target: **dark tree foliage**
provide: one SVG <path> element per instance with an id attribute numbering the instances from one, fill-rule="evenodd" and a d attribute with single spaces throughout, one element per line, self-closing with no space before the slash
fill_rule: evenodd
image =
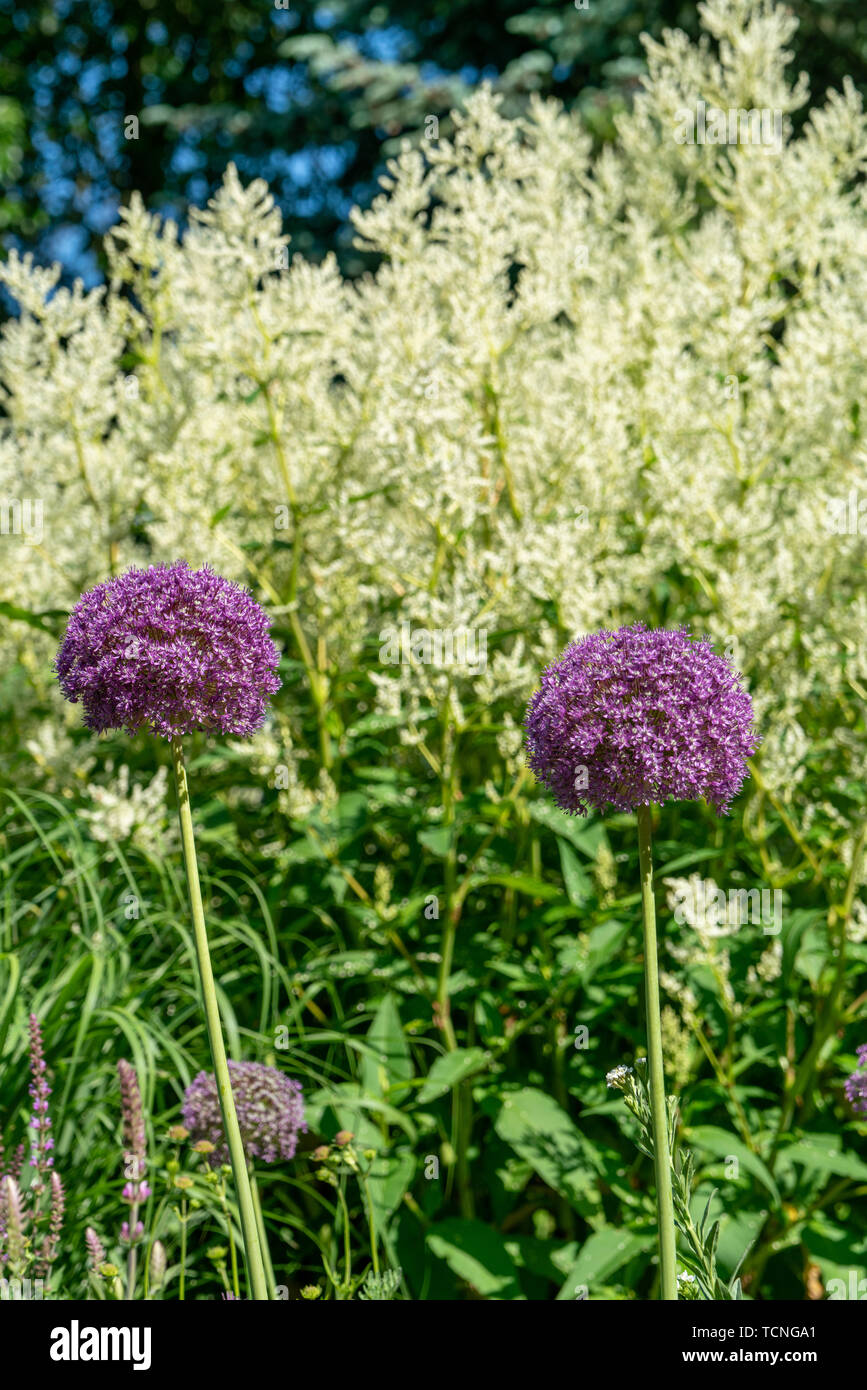
<path id="1" fill-rule="evenodd" d="M 348 207 L 371 198 L 382 162 L 404 136 L 417 137 L 432 114 L 442 120 L 474 84 L 487 78 L 503 93 L 507 112 L 519 110 L 532 92 L 550 93 L 582 109 L 600 139 L 610 135 L 612 114 L 628 99 L 642 72 L 641 32 L 676 25 L 697 32 L 697 6 L 673 0 L 582 0 L 529 7 L 525 0 L 330 0 L 322 5 L 290 0 L 232 0 L 231 5 L 182 0 L 0 0 L 0 232 L 5 240 L 98 277 L 99 239 L 132 189 L 140 189 L 149 205 L 183 221 L 187 205 L 204 201 L 232 158 L 245 178 L 265 176 L 282 205 L 297 250 L 315 257 L 334 247 L 349 274 L 362 268 L 345 221 Z M 851 74 L 859 85 L 867 85 L 867 13 L 861 0 L 795 0 L 801 20 L 794 65 L 808 69 L 815 93 Z"/>

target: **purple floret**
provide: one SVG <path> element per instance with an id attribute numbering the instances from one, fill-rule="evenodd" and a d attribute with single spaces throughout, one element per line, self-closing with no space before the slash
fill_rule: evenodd
<path id="1" fill-rule="evenodd" d="M 292 1158 L 295 1153 L 299 1134 L 306 1132 L 301 1085 L 276 1068 L 253 1062 L 228 1061 L 228 1065 L 235 1104 L 245 1152 L 248 1158 L 257 1158 L 267 1164 Z M 191 1142 L 208 1141 L 215 1145 L 214 1159 L 218 1163 L 229 1162 L 215 1075 L 202 1071 L 192 1080 L 185 1093 L 183 1107 L 183 1123 L 190 1132 Z"/>
<path id="2" fill-rule="evenodd" d="M 858 1067 L 846 1080 L 844 1089 L 847 1099 L 857 1113 L 867 1115 L 867 1044 L 863 1044 L 857 1048 Z"/>
<path id="3" fill-rule="evenodd" d="M 733 666 L 715 653 L 707 640 L 693 640 L 686 630 L 650 630 L 641 624 L 595 633 L 567 647 L 560 659 L 543 672 L 541 688 L 531 698 L 524 723 L 529 766 L 565 812 L 585 815 L 589 808 L 629 811 L 639 805 L 702 798 L 724 815 L 747 775 L 746 760 L 758 747 L 751 700 Z"/>
<path id="4" fill-rule="evenodd" d="M 133 569 L 84 593 L 72 611 L 55 666 L 64 695 L 73 703 L 82 702 L 85 725 L 96 732 L 123 727 L 132 735 L 144 727 L 170 740 L 195 731 L 249 736 L 263 725 L 269 698 L 281 685 L 275 673 L 280 653 L 269 636 L 269 616 L 245 589 L 205 567 L 194 571 L 181 560 L 144 569 Z"/>

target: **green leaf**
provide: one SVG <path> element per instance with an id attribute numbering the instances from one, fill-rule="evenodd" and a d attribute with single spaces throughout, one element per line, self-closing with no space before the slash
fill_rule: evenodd
<path id="1" fill-rule="evenodd" d="M 439 1223 L 427 1231 L 426 1242 L 432 1253 L 445 1261 L 457 1276 L 486 1298 L 501 1300 L 518 1301 L 524 1298 L 516 1277 L 514 1266 L 503 1238 L 496 1230 L 480 1221 L 452 1218 Z"/>
<path id="2" fill-rule="evenodd" d="M 369 1094 L 377 1096 L 386 1096 L 392 1087 L 409 1081 L 414 1073 L 410 1050 L 393 994 L 389 993 L 382 998 L 367 1035 L 368 1045 L 376 1055 L 376 1060 L 366 1054 L 362 1060 L 362 1080 L 365 1091 Z"/>
<path id="3" fill-rule="evenodd" d="M 607 842 L 606 830 L 602 821 L 569 816 L 547 800 L 541 800 L 529 805 L 529 813 L 533 820 L 550 830 L 559 837 L 565 839 L 589 859 L 595 861 L 601 846 Z"/>
<path id="4" fill-rule="evenodd" d="M 781 1151 L 780 1157 L 786 1161 L 800 1163 L 809 1171 L 851 1178 L 862 1181 L 867 1180 L 867 1164 L 855 1155 L 841 1150 L 839 1136 L 832 1134 L 817 1134 L 807 1136 L 801 1141 L 787 1147 Z"/>
<path id="5" fill-rule="evenodd" d="M 417 1160 L 411 1152 L 380 1154 L 372 1163 L 367 1181 L 371 1202 L 373 1206 L 376 1230 L 380 1232 L 401 1202 L 415 1175 Z"/>
<path id="6" fill-rule="evenodd" d="M 431 853 L 438 857 L 443 858 L 447 855 L 451 846 L 453 837 L 453 826 L 435 826 L 430 828 L 419 831 L 417 838 L 420 844 L 427 848 Z"/>
<path id="7" fill-rule="evenodd" d="M 789 982 L 804 933 L 807 929 L 821 918 L 821 914 L 811 910 L 798 909 L 786 912 L 782 929 L 782 954 L 781 977 L 784 982 Z"/>
<path id="8" fill-rule="evenodd" d="M 528 874 L 512 874 L 481 876 L 474 880 L 474 884 L 495 884 L 505 887 L 545 900 L 549 900 L 561 897 L 561 890 L 554 885 L 545 882 Z"/>
<path id="9" fill-rule="evenodd" d="M 574 1300 L 584 1288 L 590 1289 L 593 1284 L 604 1280 L 636 1255 L 652 1248 L 656 1241 L 655 1233 L 628 1232 L 610 1227 L 604 1227 L 591 1235 L 584 1243 L 557 1296 L 557 1301 Z"/>
<path id="10" fill-rule="evenodd" d="M 769 1213 L 764 1209 L 757 1212 L 743 1212 L 727 1218 L 722 1224 L 718 1249 L 718 1266 L 736 1276 L 759 1236 Z"/>
<path id="11" fill-rule="evenodd" d="M 584 971 L 585 982 L 591 978 L 599 968 L 613 958 L 620 950 L 630 930 L 630 925 L 614 918 L 593 928 L 589 934 L 589 946 Z"/>
<path id="12" fill-rule="evenodd" d="M 562 871 L 567 894 L 573 905 L 580 907 L 584 905 L 592 893 L 592 881 L 590 877 L 581 865 L 575 852 L 565 840 L 560 838 L 558 842 Z"/>
<path id="13" fill-rule="evenodd" d="M 601 1200 L 596 1186 L 598 1166 L 592 1149 L 567 1114 L 548 1093 L 532 1088 L 506 1094 L 495 1122 L 496 1133 L 519 1154 L 549 1186 L 572 1202 L 589 1219 L 596 1219 L 601 1209 Z"/>
<path id="14" fill-rule="evenodd" d="M 445 1094 L 466 1076 L 473 1072 L 485 1057 L 485 1051 L 480 1046 L 469 1048 L 459 1048 L 436 1058 L 418 1094 L 417 1098 L 420 1103 L 427 1103 Z"/>
<path id="15" fill-rule="evenodd" d="M 23 622 L 30 626 L 39 630 L 51 633 L 54 629 L 54 624 L 45 620 L 65 618 L 69 616 L 66 610 L 45 610 L 39 614 L 4 601 L 0 603 L 0 616 Z"/>
<path id="16" fill-rule="evenodd" d="M 725 1159 L 733 1156 L 742 1168 L 756 1177 L 772 1196 L 776 1205 L 780 1205 L 780 1195 L 773 1177 L 762 1159 L 746 1146 L 744 1142 L 730 1132 L 719 1127 L 707 1125 L 691 1128 L 686 1131 L 687 1140 L 691 1146 L 701 1148 L 715 1156 Z"/>

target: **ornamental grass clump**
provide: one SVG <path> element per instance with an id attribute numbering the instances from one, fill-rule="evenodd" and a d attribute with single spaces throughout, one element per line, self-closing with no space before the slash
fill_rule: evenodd
<path id="1" fill-rule="evenodd" d="M 143 730 L 170 741 L 178 799 L 180 825 L 204 1009 L 228 1151 L 236 1187 L 252 1298 L 269 1299 L 255 1206 L 233 1097 L 202 904 L 182 738 L 196 732 L 249 737 L 264 724 L 270 696 L 281 686 L 275 673 L 280 653 L 269 635 L 270 618 L 246 590 L 205 567 L 195 571 L 180 560 L 124 573 L 85 592 L 74 607 L 54 666 L 64 694 L 72 703 L 82 702 L 85 725 L 96 732 L 122 728 L 132 735 Z"/>
<path id="2" fill-rule="evenodd" d="M 693 639 L 686 630 L 650 630 L 641 622 L 612 631 L 602 630 L 568 646 L 558 661 L 544 670 L 541 686 L 530 699 L 525 720 L 528 765 L 568 814 L 586 815 L 589 809 L 636 811 L 644 935 L 645 999 L 648 1040 L 649 1104 L 658 1214 L 661 1299 L 677 1300 L 676 1244 L 667 1113 L 664 1083 L 652 860 L 652 810 L 657 802 L 703 799 L 721 815 L 725 814 L 747 775 L 746 759 L 758 748 L 751 701 L 736 670 L 704 640 Z"/>

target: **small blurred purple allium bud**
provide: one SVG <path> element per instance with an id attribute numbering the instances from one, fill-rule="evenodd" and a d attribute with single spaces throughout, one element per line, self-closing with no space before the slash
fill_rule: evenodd
<path id="1" fill-rule="evenodd" d="M 528 765 L 566 813 L 585 815 L 589 807 L 627 811 L 652 803 L 703 798 L 724 815 L 747 775 L 746 760 L 758 747 L 751 700 L 736 670 L 704 640 L 693 640 L 685 630 L 650 629 L 640 623 L 613 631 L 598 631 L 568 646 L 560 658 L 543 672 L 541 688 L 530 698 L 525 720 Z"/>
<path id="2" fill-rule="evenodd" d="M 276 1068 L 253 1062 L 229 1061 L 228 1066 L 243 1144 L 248 1158 L 257 1158 L 266 1164 L 294 1157 L 299 1134 L 306 1131 L 301 1086 Z M 185 1092 L 182 1117 L 194 1140 L 206 1139 L 215 1145 L 214 1161 L 218 1163 L 228 1162 L 229 1154 L 225 1140 L 215 1076 L 202 1070 L 192 1081 Z"/>
<path id="3" fill-rule="evenodd" d="M 64 696 L 73 703 L 82 701 L 85 725 L 96 732 L 122 727 L 132 735 L 144 727 L 170 740 L 196 731 L 249 736 L 263 724 L 269 698 L 281 685 L 275 673 L 280 653 L 269 635 L 270 619 L 248 591 L 207 568 L 191 570 L 184 559 L 143 569 L 132 569 L 85 592 L 74 607 L 54 665 Z"/>

